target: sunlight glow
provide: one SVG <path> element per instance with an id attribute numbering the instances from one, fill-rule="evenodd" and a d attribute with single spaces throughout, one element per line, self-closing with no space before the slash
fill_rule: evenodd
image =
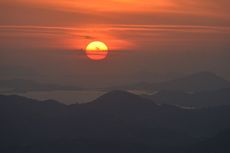
<path id="1" fill-rule="evenodd" d="M 96 41 L 89 43 L 86 48 L 86 53 L 87 57 L 93 60 L 101 60 L 106 58 L 108 54 L 108 48 L 105 43 L 99 41 Z"/>

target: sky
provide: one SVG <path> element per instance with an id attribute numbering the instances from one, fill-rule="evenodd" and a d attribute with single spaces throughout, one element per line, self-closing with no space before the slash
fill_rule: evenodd
<path id="1" fill-rule="evenodd" d="M 0 79 L 30 79 L 44 82 L 48 82 L 64 84 L 71 84 L 89 87 L 98 86 L 98 87 L 139 82 L 155 82 L 165 80 L 192 73 L 203 71 L 208 71 L 216 73 L 230 80 L 230 19 L 229 0 L 143 0 L 41 0 L 0 0 Z M 96 40 L 104 42 L 109 47 L 109 55 L 105 60 L 99 61 L 91 61 L 85 54 L 85 49 L 88 43 Z"/>

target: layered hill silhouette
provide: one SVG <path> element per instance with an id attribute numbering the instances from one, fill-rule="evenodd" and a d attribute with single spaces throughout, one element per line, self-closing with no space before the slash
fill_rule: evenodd
<path id="1" fill-rule="evenodd" d="M 219 76 L 213 73 L 209 72 L 200 72 L 198 73 L 197 73 L 189 75 L 179 78 L 167 81 L 165 81 L 158 83 L 142 83 L 126 87 L 127 89 L 143 90 L 153 91 L 166 90 L 180 91 L 191 92 L 197 92 L 211 90 L 216 90 L 230 87 L 230 82 Z"/>
<path id="2" fill-rule="evenodd" d="M 1 152 L 31 152 L 41 153 L 50 152 L 81 152 L 85 153 L 92 152 L 106 152 L 110 151 L 121 152 L 165 152 L 174 150 L 177 151 L 182 151 L 178 148 L 185 146 L 190 146 L 201 142 L 209 137 L 213 137 L 221 131 L 225 129 L 230 129 L 230 106 L 223 106 L 195 109 L 186 109 L 171 105 L 157 105 L 154 101 L 132 94 L 122 91 L 112 91 L 87 104 L 76 104 L 68 106 L 52 100 L 44 101 L 39 101 L 18 96 L 0 96 L 0 120 L 1 124 L 0 131 Z"/>

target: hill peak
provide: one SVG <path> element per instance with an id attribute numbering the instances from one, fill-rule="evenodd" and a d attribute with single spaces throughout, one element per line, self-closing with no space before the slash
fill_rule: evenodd
<path id="1" fill-rule="evenodd" d="M 129 99 L 134 99 L 138 98 L 138 99 L 142 97 L 139 97 L 139 96 L 126 91 L 118 90 L 115 90 L 111 91 L 107 93 L 106 93 L 97 99 L 104 100 L 115 100 L 113 99 L 120 100 L 118 99 L 122 100 Z"/>
<path id="2" fill-rule="evenodd" d="M 120 105 L 125 106 L 123 105 L 131 106 L 137 104 L 148 102 L 149 103 L 155 103 L 150 100 L 146 99 L 140 96 L 130 93 L 126 91 L 116 90 L 109 92 L 105 94 L 93 101 L 93 103 L 107 104 L 111 105 Z"/>

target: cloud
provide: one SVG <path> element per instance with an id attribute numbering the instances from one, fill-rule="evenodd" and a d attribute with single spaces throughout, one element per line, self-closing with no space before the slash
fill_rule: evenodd
<path id="1" fill-rule="evenodd" d="M 16 48 L 20 49 L 27 48 L 52 48 L 68 50 L 75 50 L 84 49 L 87 44 L 92 41 L 96 40 L 100 40 L 106 42 L 109 46 L 111 50 L 128 50 L 141 47 L 147 43 L 158 42 L 163 43 L 170 42 L 174 43 L 178 42 L 186 42 L 190 43 L 193 41 L 209 42 L 216 41 L 215 43 L 222 42 L 229 42 L 230 27 L 226 26 L 211 26 L 189 25 L 161 25 L 119 24 L 108 24 L 104 25 L 97 25 L 97 27 L 86 26 L 82 27 L 60 26 L 35 26 L 29 25 L 25 26 L 11 25 L 6 25 L 0 26 L 0 32 L 1 34 L 0 39 L 2 39 L 0 46 L 2 48 Z"/>
<path id="2" fill-rule="evenodd" d="M 18 3 L 10 1 L 8 3 L 8 1 L 4 3 L 3 2 L 0 6 L 1 12 L 1 17 L 0 24 L 5 25 L 37 25 L 35 26 L 44 25 L 54 26 L 57 25 L 80 25 L 90 21 L 87 21 L 92 19 L 94 15 L 89 14 L 91 13 L 76 11 L 72 12 L 65 10 L 55 8 L 51 8 L 41 5 L 43 6 L 35 5 L 31 5 L 28 3 Z"/>
<path id="3" fill-rule="evenodd" d="M 11 1 L 2 2 L 0 6 L 1 12 L 1 17 L 0 24 L 10 25 L 8 24 L 17 25 L 29 25 L 66 26 L 80 26 L 90 24 L 94 27 L 94 24 L 154 24 L 197 25 L 211 25 L 230 26 L 230 19 L 228 18 L 230 1 L 226 0 L 221 0 L 217 1 L 211 0 L 196 0 L 192 1 L 184 0 L 148 0 L 138 1 L 136 0 L 132 1 L 128 0 L 124 1 L 114 0 L 101 0 L 96 2 L 92 0 L 83 1 L 83 0 L 76 1 L 68 0 L 49 0 L 51 1 L 43 0 L 36 0 L 32 1 L 28 0 L 17 0 L 13 2 Z"/>

